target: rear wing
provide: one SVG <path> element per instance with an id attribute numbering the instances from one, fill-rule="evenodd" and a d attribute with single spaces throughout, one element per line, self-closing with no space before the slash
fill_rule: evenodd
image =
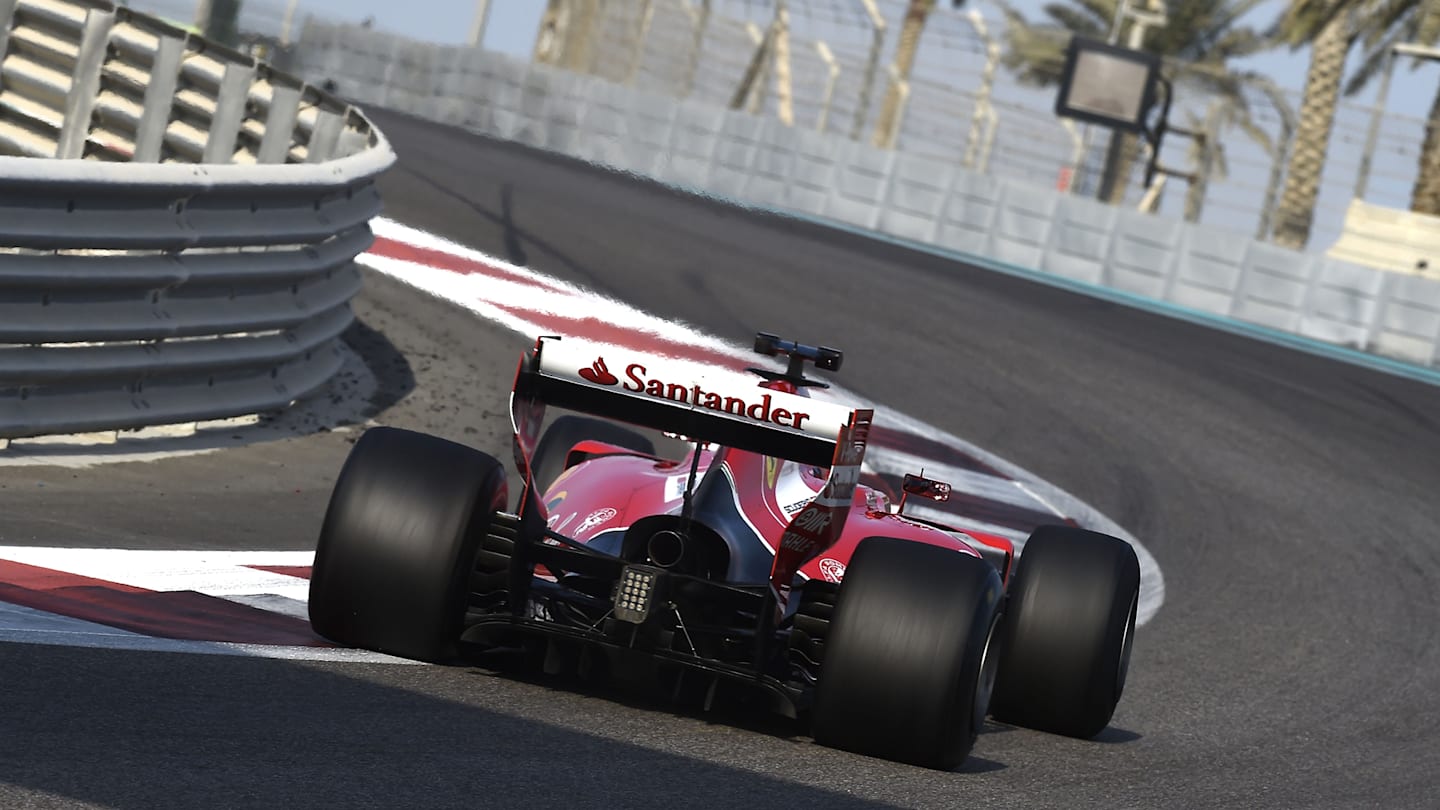
<path id="1" fill-rule="evenodd" d="M 546 404 L 673 433 L 698 440 L 824 467 L 832 465 L 843 427 L 852 422 L 856 413 L 848 408 L 782 391 L 741 384 L 728 377 L 706 378 L 665 357 L 651 356 L 577 340 L 542 337 L 520 361 L 512 396 L 512 419 L 518 444 L 528 458 L 533 451 Z"/>
<path id="2" fill-rule="evenodd" d="M 526 483 L 522 514 L 538 523 L 547 520 L 546 511 L 535 496 L 531 465 L 546 405 L 553 405 L 682 435 L 690 439 L 831 468 L 824 488 L 788 524 L 779 539 L 768 585 L 775 611 L 768 618 L 777 622 L 786 612 L 792 584 L 801 566 L 839 540 L 852 507 L 874 412 L 868 409 L 852 409 L 778 390 L 736 383 L 732 378 L 708 380 L 665 358 L 650 357 L 585 342 L 542 337 L 519 364 L 511 401 L 517 464 Z"/>

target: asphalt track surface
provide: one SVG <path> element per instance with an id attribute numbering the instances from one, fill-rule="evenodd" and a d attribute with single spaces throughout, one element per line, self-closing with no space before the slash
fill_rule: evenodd
<path id="1" fill-rule="evenodd" d="M 402 158 L 383 184 L 390 217 L 551 273 L 743 344 L 757 328 L 845 348 L 844 384 L 996 452 L 1083 498 L 1138 536 L 1159 560 L 1168 585 L 1165 606 L 1138 634 L 1129 684 L 1111 729 L 1095 742 L 990 726 L 961 772 L 940 774 L 816 747 L 788 723 L 741 710 L 715 716 L 677 712 L 642 697 L 499 675 L 488 669 L 295 662 L 0 644 L 0 807 L 724 806 L 1311 807 L 1433 807 L 1440 799 L 1440 538 L 1440 390 L 816 227 L 687 197 L 624 177 L 391 114 L 375 115 Z M 354 433 L 302 431 L 219 454 L 82 470 L 0 467 L 0 539 L 13 544 L 156 548 L 311 548 L 331 482 Z M 351 339 L 383 383 L 372 403 L 376 421 L 435 432 L 504 453 L 504 392 L 523 340 L 372 273 Z"/>

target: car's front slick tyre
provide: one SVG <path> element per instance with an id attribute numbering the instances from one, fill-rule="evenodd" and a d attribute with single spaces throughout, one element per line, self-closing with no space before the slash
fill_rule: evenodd
<path id="1" fill-rule="evenodd" d="M 819 744 L 931 768 L 953 769 L 967 758 L 983 723 L 995 675 L 994 656 L 987 656 L 1002 597 L 1002 584 L 993 566 L 978 558 L 955 550 L 892 538 L 868 538 L 860 543 L 847 568 L 827 637 L 814 710 L 814 737 Z"/>
<path id="2" fill-rule="evenodd" d="M 319 537 L 310 586 L 309 615 L 315 632 L 337 643 L 425 661 L 446 661 L 455 651 L 465 611 L 469 578 L 478 542 L 496 510 L 504 508 L 507 496 L 506 474 L 500 462 L 479 451 L 433 436 L 381 426 L 367 431 L 355 444 L 337 480 Z"/>
<path id="3" fill-rule="evenodd" d="M 1078 738 L 1091 738 L 1107 727 L 1123 691 L 1128 669 L 1138 603 L 1139 563 L 1132 546 L 1117 538 L 1072 527 L 1047 526 L 1037 529 L 1022 548 L 1000 633 L 1000 674 L 992 705 L 993 718 L 1006 723 Z"/>

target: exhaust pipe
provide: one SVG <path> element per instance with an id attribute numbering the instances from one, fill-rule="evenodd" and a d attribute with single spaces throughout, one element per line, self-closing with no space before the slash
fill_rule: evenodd
<path id="1" fill-rule="evenodd" d="M 669 570 L 678 568 L 689 563 L 692 555 L 691 545 L 687 537 L 675 531 L 663 530 L 652 535 L 647 542 L 646 553 L 652 563 L 661 568 Z"/>

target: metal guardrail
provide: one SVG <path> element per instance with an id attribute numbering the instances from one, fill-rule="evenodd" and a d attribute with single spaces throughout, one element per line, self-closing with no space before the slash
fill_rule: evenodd
<path id="1" fill-rule="evenodd" d="M 374 180 L 395 158 L 381 133 L 347 104 L 255 60 L 163 23 L 101 0 L 0 0 L 0 439 L 192 422 L 279 409 L 323 386 L 342 364 L 338 337 L 353 320 L 348 301 L 361 287 L 353 259 L 373 241 L 367 221 L 381 210 Z"/>

